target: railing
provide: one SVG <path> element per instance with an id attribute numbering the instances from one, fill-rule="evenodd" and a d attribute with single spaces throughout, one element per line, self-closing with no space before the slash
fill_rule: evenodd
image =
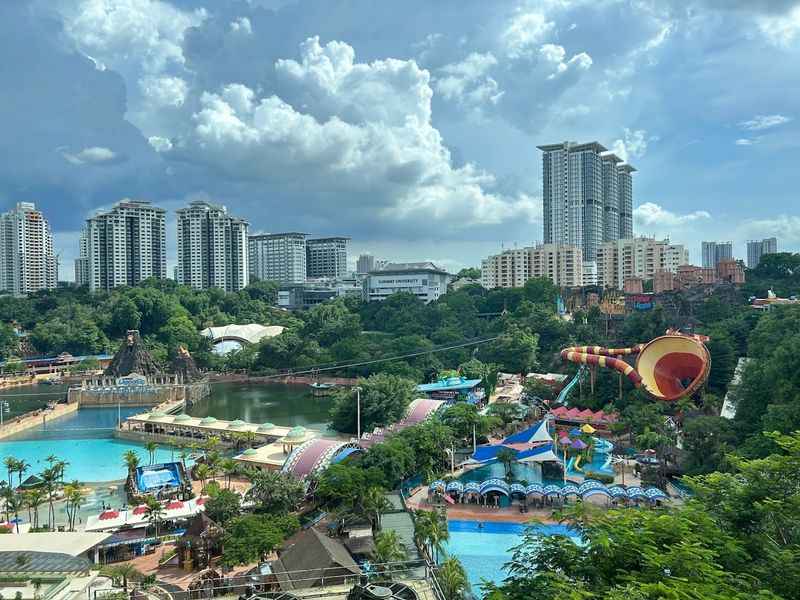
<path id="1" fill-rule="evenodd" d="M 308 592 L 303 594 L 303 598 L 329 598 L 346 597 L 352 587 L 362 582 L 388 580 L 399 582 L 424 581 L 428 584 L 437 600 L 446 600 L 435 574 L 436 567 L 426 560 L 416 560 L 386 563 L 372 564 L 368 573 L 356 574 L 348 571 L 342 567 L 338 567 L 264 574 L 259 573 L 201 580 L 199 586 L 195 589 L 183 591 L 166 591 L 157 584 L 143 587 L 139 584 L 132 584 L 130 591 L 130 598 L 136 598 L 148 593 L 157 595 L 161 600 L 198 600 L 214 596 L 243 595 L 256 598 L 258 594 L 280 589 L 280 580 L 291 580 L 293 588 L 305 588 Z"/>

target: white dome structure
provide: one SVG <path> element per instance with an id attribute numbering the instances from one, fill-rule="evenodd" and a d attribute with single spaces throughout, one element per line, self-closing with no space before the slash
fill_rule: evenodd
<path id="1" fill-rule="evenodd" d="M 211 339 L 214 353 L 221 355 L 225 355 L 235 350 L 239 350 L 245 346 L 258 343 L 263 339 L 278 336 L 283 332 L 284 326 L 266 326 L 254 323 L 245 325 L 239 325 L 233 324 L 224 326 L 205 328 L 200 334 Z"/>

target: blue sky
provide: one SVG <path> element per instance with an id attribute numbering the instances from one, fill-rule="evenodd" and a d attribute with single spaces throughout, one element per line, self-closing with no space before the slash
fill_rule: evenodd
<path id="1" fill-rule="evenodd" d="M 62 261 L 62 278 L 70 278 L 81 222 L 92 212 L 126 197 L 146 199 L 172 210 L 198 197 L 217 201 L 251 222 L 252 231 L 302 230 L 321 235 L 345 234 L 353 237 L 353 249 L 397 260 L 434 260 L 449 268 L 479 264 L 481 257 L 505 247 L 541 240 L 541 160 L 536 144 L 598 140 L 637 166 L 634 188 L 636 231 L 686 243 L 697 262 L 701 239 L 734 240 L 736 255 L 743 257 L 745 239 L 777 235 L 782 250 L 800 250 L 800 135 L 800 3 L 781 0 L 541 0 L 403 0 L 233 0 L 6 0 L 0 4 L 0 148 L 0 209 L 19 201 L 35 201 L 51 220 Z"/>

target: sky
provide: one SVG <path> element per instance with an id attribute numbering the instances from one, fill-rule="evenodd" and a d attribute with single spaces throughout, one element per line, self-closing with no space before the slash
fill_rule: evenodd
<path id="1" fill-rule="evenodd" d="M 733 240 L 735 256 L 744 258 L 744 240 L 777 235 L 780 250 L 800 251 L 800 2 L 782 0 L 201 0 L 1 0 L 0 11 L 0 210 L 22 201 L 35 202 L 50 221 L 61 260 L 61 279 L 71 279 L 80 230 L 87 216 L 124 198 L 146 199 L 168 210 L 169 265 L 175 263 L 175 210 L 198 198 L 226 205 L 232 215 L 249 219 L 252 232 L 304 231 L 314 235 L 349 235 L 353 257 L 364 251 L 392 260 L 431 260 L 450 270 L 476 265 L 491 252 L 541 241 L 541 144 L 597 140 L 634 165 L 635 232 L 687 244 L 694 262 L 700 261 L 700 240 Z"/>

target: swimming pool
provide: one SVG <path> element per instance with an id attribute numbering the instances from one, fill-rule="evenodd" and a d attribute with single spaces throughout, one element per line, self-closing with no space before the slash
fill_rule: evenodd
<path id="1" fill-rule="evenodd" d="M 484 581 L 500 583 L 508 576 L 503 567 L 511 558 L 511 549 L 519 544 L 527 525 L 514 523 L 482 522 L 453 520 L 448 522 L 450 537 L 445 547 L 446 553 L 459 559 L 467 572 L 473 594 L 478 598 L 482 597 L 480 584 Z M 546 535 L 565 535 L 578 542 L 579 538 L 574 535 L 574 531 L 563 525 L 537 524 L 530 526 Z"/>
<path id="2" fill-rule="evenodd" d="M 559 484 L 563 483 L 563 478 L 552 478 L 542 477 L 541 468 L 537 466 L 533 466 L 523 463 L 514 463 L 512 467 L 513 471 L 513 481 L 518 482 L 525 481 L 528 483 Z M 505 479 L 505 469 L 504 465 L 498 462 L 491 462 L 480 467 L 466 471 L 457 478 L 463 483 L 474 481 L 481 482 L 494 478 Z"/>

